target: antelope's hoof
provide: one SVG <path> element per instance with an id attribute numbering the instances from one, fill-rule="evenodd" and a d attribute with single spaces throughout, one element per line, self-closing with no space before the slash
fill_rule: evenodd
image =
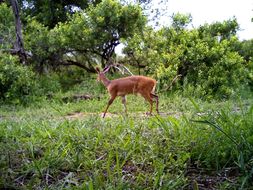
<path id="1" fill-rule="evenodd" d="M 146 112 L 147 117 L 148 116 L 152 116 L 153 114 L 149 112 Z"/>

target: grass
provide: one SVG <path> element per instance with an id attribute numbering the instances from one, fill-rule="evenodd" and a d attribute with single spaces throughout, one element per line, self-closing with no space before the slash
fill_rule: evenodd
<path id="1" fill-rule="evenodd" d="M 2 105 L 0 109 L 0 188 L 12 189 L 124 189 L 246 189 L 252 186 L 253 162 L 253 107 L 250 99 L 240 101 L 206 102 L 190 98 L 184 98 L 180 94 L 160 95 L 160 110 L 164 114 L 148 117 L 144 114 L 149 108 L 141 97 L 129 96 L 127 105 L 129 113 L 126 117 L 120 98 L 109 108 L 109 114 L 104 120 L 100 116 L 107 103 L 108 98 L 104 89 L 99 87 L 97 90 L 91 89 L 86 90 L 93 93 L 93 99 L 87 100 L 63 102 L 62 97 L 72 95 L 59 93 L 49 100 L 42 100 L 27 107 L 19 106 Z M 84 93 L 77 88 L 72 94 Z M 91 87 L 84 83 L 85 89 Z M 75 115 L 78 117 L 69 117 Z"/>

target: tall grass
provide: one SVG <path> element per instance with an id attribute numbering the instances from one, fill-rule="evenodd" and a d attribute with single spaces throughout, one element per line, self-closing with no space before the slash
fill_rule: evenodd
<path id="1" fill-rule="evenodd" d="M 249 103 L 236 104 L 229 102 L 209 103 L 197 102 L 192 99 L 183 98 L 177 95 L 173 96 L 161 95 L 161 111 L 166 114 L 159 116 L 146 117 L 141 114 L 148 108 L 141 98 L 129 97 L 129 115 L 118 114 L 123 109 L 120 102 L 115 102 L 109 111 L 116 114 L 101 120 L 100 114 L 107 102 L 107 96 L 92 100 L 63 103 L 60 98 L 54 98 L 51 102 L 45 101 L 33 107 L 19 107 L 3 106 L 0 110 L 0 188 L 27 189 L 197 189 L 202 187 L 204 178 L 223 175 L 222 179 L 205 186 L 205 188 L 227 189 L 245 189 L 252 185 L 253 158 L 252 154 L 253 138 L 253 106 Z M 78 112 L 84 113 L 83 117 L 69 120 L 68 115 Z M 189 173 L 192 168 L 196 170 L 194 179 Z M 226 176 L 228 170 L 235 173 Z"/>
<path id="2" fill-rule="evenodd" d="M 207 168 L 214 168 L 218 171 L 222 170 L 229 167 L 235 169 L 239 174 L 233 174 L 240 176 L 238 180 L 238 189 L 243 189 L 252 185 L 253 173 L 253 143 L 252 139 L 253 133 L 253 105 L 248 103 L 245 105 L 241 103 L 239 105 L 228 108 L 226 107 L 219 110 L 212 111 L 199 117 L 191 121 L 196 123 L 196 134 L 202 134 L 200 135 L 196 135 L 195 142 L 195 146 L 192 150 L 192 158 L 202 165 Z"/>
<path id="3" fill-rule="evenodd" d="M 131 119 L 126 120 L 122 118 L 115 120 L 109 119 L 105 121 L 98 118 L 92 118 L 82 121 L 56 121 L 30 122 L 24 121 L 18 124 L 13 122 L 5 122 L 1 123 L 1 186 L 7 188 L 13 187 L 34 188 L 47 188 L 51 189 L 60 188 L 81 187 L 89 189 L 110 188 L 117 188 L 121 189 L 128 188 L 154 188 L 165 187 L 172 189 L 185 185 L 185 179 L 183 175 L 184 165 L 189 156 L 184 150 L 184 146 L 176 147 L 171 139 L 164 135 L 163 130 L 156 123 L 156 119 L 152 118 L 147 122 L 144 120 L 135 121 Z"/>

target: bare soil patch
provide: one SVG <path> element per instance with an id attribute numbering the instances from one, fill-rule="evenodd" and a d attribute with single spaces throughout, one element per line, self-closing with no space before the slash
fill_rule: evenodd
<path id="1" fill-rule="evenodd" d="M 100 116 L 101 118 L 103 117 L 103 113 L 88 112 L 72 112 L 74 113 L 70 113 L 64 117 L 67 119 L 82 119 L 82 118 L 94 116 L 95 117 Z M 158 114 L 152 114 L 151 116 L 145 113 L 141 112 L 132 113 L 128 113 L 127 115 L 124 113 L 113 113 L 107 112 L 105 118 L 109 118 L 123 116 L 137 117 L 141 118 L 150 117 L 156 116 Z M 182 113 L 180 112 L 160 112 L 159 115 L 161 117 L 166 117 L 171 116 L 176 118 L 180 118 L 182 115 Z"/>

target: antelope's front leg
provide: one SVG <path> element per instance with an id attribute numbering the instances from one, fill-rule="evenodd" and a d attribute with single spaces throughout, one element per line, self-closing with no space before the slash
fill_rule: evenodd
<path id="1" fill-rule="evenodd" d="M 103 117 L 104 118 L 109 107 L 113 102 L 116 96 L 112 96 L 108 102 L 107 106 L 104 112 Z"/>

